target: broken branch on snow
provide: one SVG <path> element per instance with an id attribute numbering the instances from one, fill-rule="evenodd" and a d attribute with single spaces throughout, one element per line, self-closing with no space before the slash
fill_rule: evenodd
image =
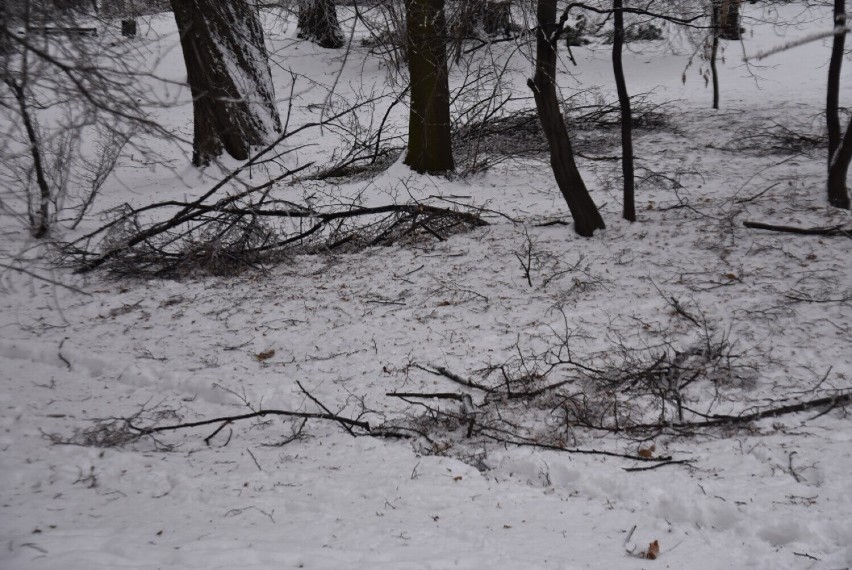
<path id="1" fill-rule="evenodd" d="M 841 236 L 852 238 L 852 228 L 845 228 L 841 225 L 822 227 L 816 227 L 804 228 L 791 226 L 767 224 L 762 222 L 744 221 L 743 225 L 748 228 L 755 229 L 760 229 L 777 232 L 789 233 L 801 235 Z"/>

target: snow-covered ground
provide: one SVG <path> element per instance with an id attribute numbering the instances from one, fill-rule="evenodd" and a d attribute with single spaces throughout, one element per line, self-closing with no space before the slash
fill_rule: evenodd
<path id="1" fill-rule="evenodd" d="M 852 388 L 852 242 L 844 237 L 799 236 L 745 229 L 744 219 L 805 227 L 851 224 L 850 214 L 826 206 L 823 148 L 797 153 L 771 150 L 762 130 L 779 125 L 808 134 L 819 134 L 830 41 L 816 42 L 744 67 L 741 52 L 755 53 L 830 24 L 825 10 L 804 10 L 795 3 L 781 9 L 780 20 L 801 19 L 802 27 L 782 28 L 761 5 L 745 4 L 747 33 L 742 45 L 728 42 L 721 72 L 722 110 L 713 112 L 698 60 L 683 74 L 692 49 L 684 45 L 637 44 L 624 56 L 629 90 L 665 104 L 666 125 L 636 132 L 638 223 L 622 221 L 616 162 L 579 161 L 608 227 L 591 239 L 578 238 L 565 225 L 540 225 L 568 214 L 545 160 L 508 161 L 483 174 L 449 180 L 415 175 L 398 163 L 375 178 L 332 185 L 313 182 L 279 190 L 285 196 L 359 197 L 365 205 L 420 199 L 435 205 L 462 203 L 513 217 L 484 213 L 490 226 L 448 239 L 334 255 L 295 256 L 262 272 L 180 280 L 117 280 L 100 273 L 78 276 L 33 259 L 24 266 L 86 293 L 6 270 L 0 284 L 0 569 L 222 568 L 507 569 L 532 568 L 852 568 L 852 426 L 848 410 L 821 408 L 759 421 L 745 429 L 709 429 L 691 437 L 662 436 L 651 442 L 599 431 L 570 430 L 569 447 L 631 455 L 654 444 L 654 455 L 689 461 L 636 472 L 649 464 L 637 460 L 494 444 L 472 446 L 460 434 L 436 434 L 431 454 L 423 442 L 351 436 L 335 422 L 311 420 L 294 439 L 299 423 L 277 417 L 234 422 L 205 442 L 219 424 L 161 434 L 122 446 L 79 445 L 96 420 L 134 417 L 164 425 L 241 414 L 257 408 L 321 412 L 298 384 L 334 412 L 378 424 L 417 412 L 387 392 L 460 392 L 460 385 L 410 365 L 439 366 L 463 376 L 565 343 L 576 361 L 599 362 L 621 347 L 690 346 L 706 333 L 674 310 L 673 299 L 717 338 L 727 339 L 743 372 L 726 385 L 700 381 L 689 405 L 722 414 L 816 398 Z M 293 71 L 297 80 L 290 126 L 317 119 L 332 84 L 341 99 L 390 90 L 384 66 L 357 44 L 348 57 L 293 40 L 294 29 L 268 20 L 274 77 L 284 114 Z M 96 229 L 106 208 L 200 194 L 216 180 L 215 167 L 198 174 L 182 156 L 151 169 L 126 156 L 81 231 Z M 608 45 L 573 48 L 578 65 L 562 78 L 566 94 L 593 87 L 614 100 Z M 158 40 L 148 50 L 160 76 L 181 79 L 184 69 L 172 21 L 162 15 L 141 28 Z M 315 130 L 291 144 L 313 144 L 290 158 L 302 162 L 330 156 L 337 142 L 332 132 Z M 185 103 L 159 111 L 158 120 L 187 136 L 192 132 L 188 94 L 171 87 L 170 96 Z M 7 218 L 0 242 L 3 258 L 32 256 L 28 233 Z M 591 155 L 617 155 L 617 132 L 576 133 Z M 519 56 L 510 67 L 519 97 L 530 65 Z M 848 104 L 852 73 L 847 60 L 840 104 Z M 639 558 L 653 540 L 660 544 L 657 560 Z M 570 377 L 571 369 L 553 372 L 552 381 Z M 529 281 L 521 264 L 531 258 Z"/>

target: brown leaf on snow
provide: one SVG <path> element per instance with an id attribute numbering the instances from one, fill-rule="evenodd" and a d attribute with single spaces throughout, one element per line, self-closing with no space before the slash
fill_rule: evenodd
<path id="1" fill-rule="evenodd" d="M 270 350 L 263 351 L 255 355 L 255 359 L 260 362 L 267 360 L 271 358 L 275 355 L 275 349 L 268 349 Z"/>
<path id="2" fill-rule="evenodd" d="M 654 541 L 650 543 L 648 549 L 644 554 L 644 558 L 654 560 L 659 556 L 659 551 L 660 549 L 658 540 L 654 540 Z"/>
<path id="3" fill-rule="evenodd" d="M 651 445 L 649 448 L 639 449 L 637 453 L 640 457 L 648 459 L 653 457 L 655 450 L 655 445 Z"/>

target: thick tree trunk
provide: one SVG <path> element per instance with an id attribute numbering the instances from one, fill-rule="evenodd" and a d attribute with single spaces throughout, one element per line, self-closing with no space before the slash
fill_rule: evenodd
<path id="1" fill-rule="evenodd" d="M 557 0 L 538 0 L 537 52 L 535 77 L 527 82 L 533 92 L 540 120 L 550 147 L 550 160 L 556 181 L 574 219 L 576 232 L 583 236 L 592 236 L 595 230 L 605 228 L 604 222 L 585 185 L 581 175 L 576 165 L 570 140 L 557 98 L 555 80 L 557 57 L 557 42 L 560 29 L 556 22 L 556 8 Z"/>
<path id="2" fill-rule="evenodd" d="M 852 136 L 849 131 L 852 126 L 852 122 L 847 128 L 845 135 L 841 134 L 841 129 L 838 111 L 839 105 L 839 87 L 846 33 L 837 33 L 834 37 L 829 69 L 826 114 L 828 134 L 828 182 L 827 186 L 829 202 L 833 206 L 850 210 L 850 201 L 846 184 L 846 179 L 852 152 Z M 845 27 L 846 21 L 845 0 L 834 0 L 834 21 L 836 29 Z"/>
<path id="3" fill-rule="evenodd" d="M 121 21 L 121 28 L 123 37 L 135 37 L 137 33 L 137 21 L 134 19 L 126 19 Z"/>
<path id="4" fill-rule="evenodd" d="M 447 34 L 443 0 L 406 0 L 408 48 L 408 57 L 411 87 L 408 149 L 405 163 L 418 173 L 443 173 L 454 170 L 450 129 L 449 92 L 446 47 Z"/>
<path id="5" fill-rule="evenodd" d="M 4 54 L 10 52 L 10 44 L 9 35 L 11 31 L 8 27 L 8 17 L 7 13 L 6 0 L 0 0 L 0 54 Z"/>
<path id="6" fill-rule="evenodd" d="M 312 42 L 324 48 L 335 49 L 342 47 L 344 43 L 336 10 L 335 0 L 300 0 L 298 22 L 298 37 Z"/>
<path id="7" fill-rule="evenodd" d="M 238 160 L 248 159 L 252 146 L 268 144 L 281 129 L 262 30 L 255 8 L 245 0 L 171 0 L 181 40 L 194 109 L 193 165 L 206 165 L 224 150 Z"/>
<path id="8" fill-rule="evenodd" d="M 634 193 L 635 193 L 632 130 L 632 112 L 629 95 L 626 86 L 622 61 L 622 51 L 624 40 L 623 0 L 613 0 L 614 22 L 614 36 L 612 57 L 616 84 L 621 113 L 622 159 L 623 185 L 623 218 L 632 222 L 636 221 Z"/>
<path id="9" fill-rule="evenodd" d="M 718 12 L 719 38 L 729 40 L 739 40 L 742 36 L 741 30 L 740 7 L 742 0 L 714 0 L 718 8 Z"/>

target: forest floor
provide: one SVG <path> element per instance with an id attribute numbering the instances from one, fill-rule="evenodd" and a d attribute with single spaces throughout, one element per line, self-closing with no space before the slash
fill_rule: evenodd
<path id="1" fill-rule="evenodd" d="M 697 358 L 699 374 L 680 394 L 691 418 L 739 414 L 850 393 L 852 386 L 852 243 L 848 236 L 797 235 L 745 228 L 744 220 L 807 228 L 852 225 L 849 213 L 826 206 L 821 114 L 830 45 L 822 40 L 746 67 L 740 58 L 828 25 L 827 12 L 787 6 L 779 13 L 746 3 L 746 38 L 728 45 L 722 70 L 722 109 L 713 112 L 699 61 L 685 71 L 691 48 L 651 42 L 634 43 L 626 57 L 628 87 L 658 104 L 659 120 L 636 131 L 638 222 L 621 220 L 619 162 L 580 159 L 580 166 L 608 227 L 587 240 L 572 233 L 566 210 L 544 155 L 504 160 L 486 171 L 447 179 L 413 174 L 399 162 L 369 178 L 301 182 L 276 189 L 282 198 L 302 203 L 376 205 L 415 202 L 477 210 L 490 225 L 440 241 L 430 238 L 347 253 L 298 254 L 234 277 L 191 274 L 180 279 L 121 279 L 101 271 L 83 275 L 49 265 L 24 228 L 3 222 L 1 255 L 52 281 L 5 270 L 0 287 L 0 568 L 223 568 L 506 569 L 533 568 L 852 568 L 852 420 L 847 406 L 825 407 L 711 428 L 634 432 L 612 429 L 612 418 L 646 423 L 671 410 L 628 384 L 593 385 L 596 371 L 649 370 L 656 358 Z M 276 85 L 292 126 L 318 118 L 324 101 L 392 90 L 388 69 L 357 42 L 348 57 L 295 40 L 293 22 L 268 26 Z M 99 227 L 108 208 L 201 194 L 222 175 L 217 167 L 196 171 L 183 156 L 151 165 L 125 156 L 80 229 L 63 240 Z M 161 426 L 244 414 L 260 409 L 333 414 L 428 435 L 405 439 L 352 435 L 336 421 L 275 416 L 217 423 L 118 442 L 126 421 Z M 579 66 L 567 66 L 563 93 L 615 100 L 607 45 L 573 48 Z M 160 76 L 179 78 L 184 72 L 172 21 L 164 14 L 142 27 Z M 464 394 L 505 431 L 503 441 L 452 423 L 464 401 L 390 397 L 389 392 Z M 492 402 L 502 383 L 527 379 L 532 387 L 564 381 L 556 399 L 518 406 Z M 618 131 L 598 127 L 574 131 L 578 151 L 587 156 L 618 155 Z M 339 142 L 335 130 L 311 131 L 289 144 L 311 144 L 289 159 L 329 161 Z M 176 92 L 181 104 L 159 112 L 158 120 L 185 134 L 192 131 L 188 94 Z M 508 84 L 523 98 L 529 62 L 519 56 L 508 69 Z M 602 423 L 597 430 L 569 421 L 568 406 L 578 404 Z M 406 110 L 399 106 L 390 117 L 404 134 Z M 495 392 L 459 385 L 459 378 L 486 385 Z M 841 93 L 852 90 L 848 60 Z M 642 558 L 657 540 L 658 559 Z M 284 100 L 292 78 L 297 78 L 292 101 Z M 571 363 L 547 369 L 557 355 Z M 777 21 L 802 22 L 782 30 Z"/>

